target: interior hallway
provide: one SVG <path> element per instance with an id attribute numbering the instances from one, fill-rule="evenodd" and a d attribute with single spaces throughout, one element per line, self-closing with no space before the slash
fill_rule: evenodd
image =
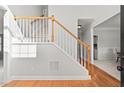
<path id="1" fill-rule="evenodd" d="M 100 60 L 95 60 L 94 62 L 96 66 L 103 70 L 112 76 L 119 80 L 120 80 L 120 71 L 117 70 L 117 67 L 119 63 L 116 62 L 116 60 L 102 60 L 98 61 Z"/>
<path id="2" fill-rule="evenodd" d="M 109 75 L 108 74 L 97 67 L 95 66 L 93 66 L 94 71 L 93 72 L 93 76 L 91 80 L 15 80 L 1 86 L 4 87 L 119 87 L 120 85 L 120 81 Z"/>

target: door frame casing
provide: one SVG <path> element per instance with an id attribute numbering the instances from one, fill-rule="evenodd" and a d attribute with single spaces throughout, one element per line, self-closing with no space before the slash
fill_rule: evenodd
<path id="1" fill-rule="evenodd" d="M 124 60 L 122 57 L 124 54 L 124 5 L 121 5 L 121 36 L 120 34 L 121 38 L 121 49 L 120 47 L 121 51 L 121 66 L 124 70 Z M 123 69 L 121 72 L 121 86 L 124 87 L 124 71 Z"/>

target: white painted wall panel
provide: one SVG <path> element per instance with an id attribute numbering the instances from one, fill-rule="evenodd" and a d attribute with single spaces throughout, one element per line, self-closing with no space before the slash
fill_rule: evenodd
<path id="1" fill-rule="evenodd" d="M 97 29 L 94 31 L 95 36 L 96 35 L 98 35 L 98 60 L 109 60 L 107 59 L 111 60 L 109 59 L 115 59 L 114 52 L 113 54 L 113 49 L 116 48 L 119 50 L 120 48 L 120 29 L 118 28 L 113 29 L 115 28 L 111 29 L 113 28 L 103 28 L 99 29 L 101 28 Z"/>
<path id="2" fill-rule="evenodd" d="M 87 71 L 77 63 L 76 63 L 67 56 L 59 49 L 52 44 L 44 44 L 42 45 L 37 45 L 37 57 L 35 58 L 12 58 L 10 61 L 10 76 L 15 79 L 45 79 L 46 76 L 46 79 L 88 79 Z M 51 64 L 51 62 L 57 62 L 57 64 Z M 52 68 L 55 67 L 55 69 Z"/>

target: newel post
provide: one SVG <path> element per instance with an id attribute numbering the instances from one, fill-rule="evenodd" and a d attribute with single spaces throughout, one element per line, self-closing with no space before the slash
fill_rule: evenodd
<path id="1" fill-rule="evenodd" d="M 54 36 L 54 21 L 55 19 L 53 14 L 52 17 L 52 33 L 51 42 L 54 42 L 55 37 Z"/>

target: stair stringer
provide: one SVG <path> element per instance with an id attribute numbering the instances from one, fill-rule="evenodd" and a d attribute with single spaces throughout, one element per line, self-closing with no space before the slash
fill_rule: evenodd
<path id="1" fill-rule="evenodd" d="M 63 54 L 64 52 L 64 56 L 65 54 L 70 60 L 74 61 L 77 65 L 85 70 L 89 76 L 90 77 L 89 73 L 87 69 L 80 65 L 80 63 L 68 54 L 60 47 L 56 44 L 54 42 L 53 45 L 59 49 Z"/>

